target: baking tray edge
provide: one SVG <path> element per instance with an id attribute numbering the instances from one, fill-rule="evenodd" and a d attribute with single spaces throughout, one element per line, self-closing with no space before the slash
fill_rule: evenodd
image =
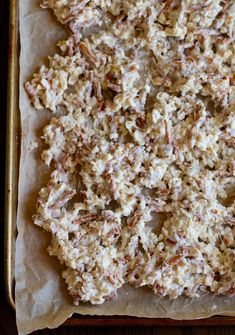
<path id="1" fill-rule="evenodd" d="M 19 162 L 20 140 L 19 111 L 19 40 L 18 13 L 18 0 L 10 0 L 9 5 L 9 41 L 8 64 L 8 84 L 7 125 L 6 148 L 6 172 L 5 195 L 5 216 L 4 239 L 4 268 L 6 297 L 10 305 L 15 309 L 14 292 L 14 262 L 15 254 L 16 226 L 17 200 Z M 209 318 L 194 320 L 153 319 L 122 316 L 102 316 L 74 316 L 63 323 L 66 326 L 212 326 L 235 325 L 235 317 L 223 316 L 214 316 Z"/>
<path id="2" fill-rule="evenodd" d="M 18 180 L 19 144 L 19 118 L 18 95 L 18 77 L 19 70 L 18 57 L 19 53 L 18 22 L 18 0 L 10 0 L 9 5 L 9 35 L 8 58 L 8 67 L 7 116 L 6 145 L 6 159 L 5 192 L 5 214 L 4 237 L 4 272 L 6 297 L 10 305 L 15 309 L 14 294 L 14 259 L 15 249 L 16 229 L 17 195 Z"/>

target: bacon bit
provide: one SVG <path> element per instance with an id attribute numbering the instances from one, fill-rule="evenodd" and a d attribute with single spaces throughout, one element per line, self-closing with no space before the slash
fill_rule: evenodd
<path id="1" fill-rule="evenodd" d="M 89 221 L 91 221 L 97 218 L 97 214 L 89 214 L 89 215 L 82 217 L 73 221 L 74 224 L 80 224 L 85 223 Z"/>
<path id="2" fill-rule="evenodd" d="M 168 268 L 173 266 L 177 264 L 178 262 L 182 260 L 182 258 L 187 256 L 188 253 L 186 252 L 184 252 L 184 255 L 179 255 L 171 257 L 167 262 L 166 260 L 166 263 L 160 266 L 159 269 L 160 270 L 163 272 L 167 270 Z"/>
<path id="3" fill-rule="evenodd" d="M 74 190 L 70 191 L 65 191 L 57 201 L 52 205 L 48 207 L 48 209 L 53 210 L 55 210 L 65 205 L 67 201 L 68 202 L 76 193 L 76 191 Z"/>
<path id="4" fill-rule="evenodd" d="M 190 8 L 189 10 L 193 12 L 193 11 L 197 11 L 205 8 L 210 6 L 212 4 L 206 4 L 202 3 L 198 5 Z"/>
<path id="5" fill-rule="evenodd" d="M 168 124 L 166 120 L 164 120 L 165 132 L 165 140 L 166 144 L 170 144 L 170 141 L 168 129 Z"/>
<path id="6" fill-rule="evenodd" d="M 173 151 L 176 157 L 176 161 L 179 165 L 180 161 L 180 150 L 178 145 L 177 142 L 173 142 Z"/>
<path id="7" fill-rule="evenodd" d="M 106 276 L 105 275 L 105 279 L 111 283 L 113 286 L 115 283 L 115 282 L 112 276 L 110 275 Z"/>
<path id="8" fill-rule="evenodd" d="M 189 130 L 187 130 L 186 135 L 187 138 L 190 142 L 192 139 L 192 133 L 191 129 Z"/>
<path id="9" fill-rule="evenodd" d="M 132 161 L 126 156 L 122 159 L 131 166 L 133 163 L 133 161 Z"/>
<path id="10" fill-rule="evenodd" d="M 210 57 L 204 57 L 204 61 L 205 59 L 206 63 L 211 64 L 213 63 L 213 59 Z"/>
<path id="11" fill-rule="evenodd" d="M 232 76 L 231 74 L 230 80 L 230 84 L 233 86 L 235 86 L 235 74 L 233 74 Z"/>
<path id="12" fill-rule="evenodd" d="M 94 65 L 97 61 L 96 57 L 95 56 L 87 46 L 84 42 L 80 42 L 79 45 L 80 48 L 82 52 L 89 62 L 93 64 Z"/>
<path id="13" fill-rule="evenodd" d="M 68 56 L 72 57 L 75 53 L 75 39 L 73 36 L 70 40 L 69 38 L 68 45 Z"/>
<path id="14" fill-rule="evenodd" d="M 125 262 L 129 262 L 131 260 L 131 256 L 128 254 L 127 253 L 124 257 Z"/>
<path id="15" fill-rule="evenodd" d="M 176 264 L 182 259 L 182 255 L 176 255 L 178 256 L 174 256 L 169 259 L 166 263 L 167 265 L 171 266 Z"/>
<path id="16" fill-rule="evenodd" d="M 133 64 L 131 65 L 128 67 L 127 66 L 127 71 L 130 72 L 136 71 L 137 70 L 136 65 Z"/>
<path id="17" fill-rule="evenodd" d="M 93 81 L 94 80 L 94 76 L 93 71 L 85 70 L 84 79 L 89 81 Z"/>
<path id="18" fill-rule="evenodd" d="M 145 127 L 145 122 L 142 118 L 138 117 L 137 116 L 136 123 L 136 124 L 139 128 L 144 129 Z"/>
<path id="19" fill-rule="evenodd" d="M 170 194 L 171 192 L 171 190 L 169 189 L 162 189 L 158 191 L 158 194 L 162 196 L 166 196 Z"/>
<path id="20" fill-rule="evenodd" d="M 177 243 L 177 242 L 169 238 L 167 238 L 166 241 L 167 242 L 173 245 L 176 245 Z"/>
<path id="21" fill-rule="evenodd" d="M 196 104 L 195 109 L 193 112 L 193 118 L 195 122 L 199 120 L 201 116 L 200 110 L 201 108 L 202 107 L 198 104 Z"/>
<path id="22" fill-rule="evenodd" d="M 108 173 L 109 174 L 106 174 L 108 181 L 108 183 L 110 188 L 111 194 L 114 200 L 117 200 L 119 196 L 119 195 L 116 189 L 116 185 L 112 174 Z"/>
<path id="23" fill-rule="evenodd" d="M 56 84 L 54 80 L 55 79 L 49 79 L 48 82 L 50 84 L 51 90 L 55 92 L 56 90 Z"/>
<path id="24" fill-rule="evenodd" d="M 231 217 L 227 216 L 226 218 L 225 216 L 225 223 L 231 225 L 229 226 L 234 226 L 235 224 L 235 217 Z"/>
<path id="25" fill-rule="evenodd" d="M 132 226 L 133 228 L 142 216 L 143 215 L 139 212 L 135 212 L 137 213 L 134 213 L 130 220 L 128 224 L 128 226 L 132 228 Z"/>
<path id="26" fill-rule="evenodd" d="M 105 108 L 105 101 L 104 100 L 100 102 L 99 101 L 98 108 L 100 110 L 98 111 L 103 112 Z"/>
<path id="27" fill-rule="evenodd" d="M 93 82 L 93 86 L 95 95 L 98 101 L 103 101 L 103 97 L 101 91 L 101 86 L 99 82 Z"/>

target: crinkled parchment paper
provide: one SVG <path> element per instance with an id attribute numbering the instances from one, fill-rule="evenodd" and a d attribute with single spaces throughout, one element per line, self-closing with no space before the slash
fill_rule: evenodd
<path id="1" fill-rule="evenodd" d="M 155 297 L 151 290 L 143 288 L 139 289 L 134 289 L 127 286 L 119 290 L 118 300 L 104 303 L 103 305 L 93 306 L 86 304 L 76 307 L 72 306 L 72 300 L 67 292 L 65 284 L 61 277 L 62 268 L 57 259 L 49 256 L 46 250 L 49 243 L 50 236 L 32 224 L 32 215 L 35 211 L 35 205 L 38 190 L 45 184 L 50 172 L 41 160 L 40 155 L 43 144 L 40 138 L 42 134 L 42 129 L 52 114 L 46 111 L 37 111 L 31 106 L 23 88 L 23 84 L 39 66 L 46 62 L 46 57 L 56 52 L 55 43 L 69 34 L 58 24 L 50 12 L 40 9 L 39 4 L 41 0 L 20 0 L 20 26 L 21 44 L 20 67 L 20 101 L 21 121 L 23 137 L 22 141 L 19 186 L 19 199 L 17 223 L 18 233 L 16 244 L 16 267 L 15 271 L 16 283 L 16 310 L 18 330 L 22 334 L 46 327 L 53 328 L 58 326 L 74 313 L 96 315 L 130 315 L 142 317 L 169 317 L 179 319 L 187 319 L 207 317 L 214 314 L 235 315 L 235 299 L 218 297 L 207 294 L 199 299 L 182 298 L 172 301 Z M 39 146 L 37 150 L 29 151 L 31 141 L 36 141 Z"/>

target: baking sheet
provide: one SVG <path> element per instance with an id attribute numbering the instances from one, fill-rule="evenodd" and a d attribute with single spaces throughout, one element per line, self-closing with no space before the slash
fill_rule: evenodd
<path id="1" fill-rule="evenodd" d="M 46 57 L 56 52 L 55 44 L 61 39 L 69 35 L 62 26 L 57 23 L 50 12 L 40 9 L 40 0 L 19 0 L 20 10 L 20 31 L 21 43 L 20 66 L 20 104 L 22 135 L 21 158 L 20 162 L 17 223 L 18 233 L 16 244 L 15 272 L 16 284 L 15 292 L 17 324 L 20 334 L 25 334 L 37 329 L 41 329 L 46 327 L 53 328 L 58 326 L 74 313 L 94 315 L 129 315 L 142 317 L 188 319 L 202 318 L 217 314 L 235 316 L 235 298 L 214 297 L 207 293 L 199 299 L 182 298 L 172 301 L 155 297 L 150 289 L 135 289 L 128 286 L 124 287 L 118 291 L 118 301 L 107 302 L 99 306 L 93 306 L 86 304 L 76 307 L 72 305 L 72 300 L 68 294 L 64 283 L 61 277 L 61 272 L 63 268 L 56 259 L 49 256 L 46 250 L 51 236 L 32 224 L 32 216 L 35 211 L 35 205 L 38 190 L 46 183 L 50 172 L 41 160 L 40 155 L 43 145 L 40 139 L 43 127 L 53 115 L 46 111 L 36 111 L 30 104 L 23 87 L 23 83 L 36 71 L 40 65 L 47 62 Z M 40 147 L 36 150 L 30 151 L 31 143 L 36 141 Z"/>

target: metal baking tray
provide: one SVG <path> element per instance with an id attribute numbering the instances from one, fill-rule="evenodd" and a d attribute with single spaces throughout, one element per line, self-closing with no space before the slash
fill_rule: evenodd
<path id="1" fill-rule="evenodd" d="M 14 268 L 15 242 L 17 234 L 16 225 L 17 202 L 18 194 L 17 190 L 18 184 L 18 178 L 21 135 L 19 105 L 19 45 L 18 12 L 19 1 L 15 0 L 10 0 L 9 3 L 10 14 L 9 19 L 9 52 L 8 59 L 9 63 L 8 72 L 8 98 L 7 121 L 6 158 L 6 174 L 5 197 L 5 225 L 4 248 L 5 288 L 7 299 L 12 308 L 15 309 L 14 294 Z M 210 318 L 194 320 L 153 319 L 147 318 L 141 318 L 125 316 L 87 316 L 75 315 L 63 323 L 67 326 L 212 326 L 235 325 L 235 317 L 215 316 Z"/>

